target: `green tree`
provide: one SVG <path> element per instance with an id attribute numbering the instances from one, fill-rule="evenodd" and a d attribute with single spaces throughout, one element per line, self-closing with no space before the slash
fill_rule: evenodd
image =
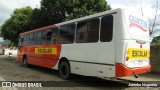
<path id="1" fill-rule="evenodd" d="M 24 7 L 26 8 L 15 9 L 13 13 L 14 14 L 10 16 L 12 17 L 8 19 L 1 27 L 1 33 L 5 40 L 6 39 L 11 40 L 11 42 L 14 42 L 12 43 L 17 44 L 18 38 L 19 33 L 30 30 L 31 29 L 30 25 L 30 21 L 32 13 L 32 8 L 30 7 Z"/>
<path id="2" fill-rule="evenodd" d="M 9 40 L 16 45 L 17 45 L 18 37 L 19 33 L 20 33 L 37 28 L 61 22 L 72 19 L 78 18 L 84 16 L 93 14 L 111 9 L 106 0 L 41 0 L 41 5 L 40 9 L 37 8 L 33 9 L 30 7 L 26 7 L 18 9 L 15 9 L 13 13 L 9 19 L 1 26 L 1 33 L 4 38 Z"/>
<path id="3" fill-rule="evenodd" d="M 45 26 L 43 23 L 44 23 L 44 20 L 42 16 L 41 17 L 42 13 L 41 10 L 37 8 L 33 9 L 30 19 L 30 25 L 31 29 L 34 29 L 39 28 Z"/>
<path id="4" fill-rule="evenodd" d="M 160 45 L 160 36 L 155 37 L 152 41 L 152 43 L 154 43 L 156 45 Z"/>
<path id="5" fill-rule="evenodd" d="M 106 0 L 76 0 L 76 2 L 74 4 L 70 14 L 67 19 L 73 19 L 81 17 L 88 15 L 89 15 L 101 12 L 108 10 L 112 9 L 111 8 L 109 4 L 108 6 Z"/>
<path id="6" fill-rule="evenodd" d="M 44 20 L 42 20 L 43 25 L 48 25 L 57 23 L 72 19 L 73 19 L 96 13 L 112 9 L 110 7 L 110 5 L 107 5 L 107 1 L 105 0 L 42 0 L 41 3 L 41 14 L 42 18 L 40 18 Z"/>

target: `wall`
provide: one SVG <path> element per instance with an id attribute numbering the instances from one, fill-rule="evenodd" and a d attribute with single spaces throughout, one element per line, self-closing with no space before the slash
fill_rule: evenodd
<path id="1" fill-rule="evenodd" d="M 10 52 L 12 56 L 13 55 L 16 56 L 17 54 L 17 49 L 5 49 L 5 53 L 3 54 L 8 55 L 9 55 Z"/>
<path id="2" fill-rule="evenodd" d="M 157 73 L 159 73 L 160 75 L 160 46 L 151 46 L 151 52 L 150 50 L 151 55 L 150 60 L 151 58 L 150 62 L 152 66 L 152 72 Z"/>

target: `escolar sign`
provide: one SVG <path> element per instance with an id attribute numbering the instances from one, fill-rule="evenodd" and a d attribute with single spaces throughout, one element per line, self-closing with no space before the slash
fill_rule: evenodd
<path id="1" fill-rule="evenodd" d="M 57 48 L 35 48 L 35 54 L 57 54 Z"/>
<path id="2" fill-rule="evenodd" d="M 148 59 L 150 55 L 150 54 L 149 50 L 145 49 L 129 48 L 128 51 L 129 60 L 130 59 Z"/>

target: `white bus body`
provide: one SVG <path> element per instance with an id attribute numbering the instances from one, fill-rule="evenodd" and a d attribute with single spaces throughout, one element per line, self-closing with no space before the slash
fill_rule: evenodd
<path id="1" fill-rule="evenodd" d="M 107 77 L 119 77 L 135 75 L 149 72 L 151 71 L 150 58 L 150 51 L 149 34 L 148 23 L 146 19 L 142 16 L 129 13 L 123 9 L 115 9 L 92 15 L 73 20 L 60 23 L 44 27 L 30 31 L 26 32 L 20 34 L 19 42 L 18 55 L 18 61 L 23 63 L 26 67 L 30 64 L 41 66 L 45 67 L 59 70 L 61 77 L 65 79 L 68 79 L 71 73 L 88 76 Z"/>

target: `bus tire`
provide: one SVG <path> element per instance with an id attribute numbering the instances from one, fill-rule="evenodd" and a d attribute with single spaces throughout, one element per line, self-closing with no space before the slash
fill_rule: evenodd
<path id="1" fill-rule="evenodd" d="M 25 58 L 24 56 L 23 60 L 23 64 L 25 67 L 29 67 L 28 61 L 26 56 Z"/>
<path id="2" fill-rule="evenodd" d="M 66 80 L 68 80 L 70 77 L 71 76 L 70 67 L 69 63 L 65 61 L 64 61 L 60 63 L 59 68 L 59 73 L 60 77 Z"/>

